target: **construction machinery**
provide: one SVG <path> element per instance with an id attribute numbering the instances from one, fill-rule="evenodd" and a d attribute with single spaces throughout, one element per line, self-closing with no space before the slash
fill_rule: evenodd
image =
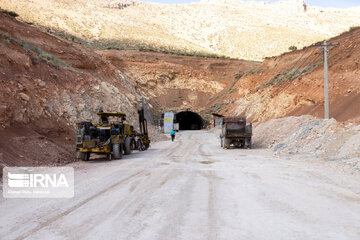
<path id="1" fill-rule="evenodd" d="M 252 126 L 252 124 L 246 124 L 246 116 L 233 116 L 231 117 L 222 117 L 221 122 L 221 132 L 220 136 L 221 142 L 221 147 L 224 148 L 228 149 L 233 145 L 234 147 L 245 148 L 251 148 Z"/>
<path id="2" fill-rule="evenodd" d="M 147 128 L 147 122 L 144 116 L 144 111 L 142 107 L 138 112 L 139 116 L 139 122 L 140 132 L 135 131 L 133 126 L 125 123 L 126 117 L 125 113 L 115 112 L 103 112 L 101 109 L 97 114 L 100 120 L 96 123 L 90 122 L 82 122 L 78 123 L 76 149 L 78 158 L 88 162 L 92 153 L 101 154 L 105 154 L 108 159 L 121 159 L 123 154 L 128 155 L 134 150 L 144 151 L 149 148 L 150 144 Z"/>

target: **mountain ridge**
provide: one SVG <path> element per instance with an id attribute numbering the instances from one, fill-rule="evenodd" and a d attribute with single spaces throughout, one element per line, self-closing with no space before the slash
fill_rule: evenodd
<path id="1" fill-rule="evenodd" d="M 325 8 L 303 5 L 302 1 L 295 0 L 276 2 L 249 2 L 222 0 L 205 0 L 188 4 L 165 4 L 133 1 L 65 0 L 53 1 L 35 0 L 28 2 L 13 0 L 5 0 L 0 3 L 1 8 L 17 12 L 22 20 L 58 30 L 64 31 L 86 39 L 107 41 L 108 40 L 121 41 L 121 48 L 126 49 L 129 42 L 139 43 L 138 48 L 145 48 L 162 49 L 166 52 L 175 49 L 185 52 L 200 52 L 248 60 L 260 60 L 289 51 L 290 46 L 301 48 L 324 39 L 336 36 L 354 26 L 360 25 L 360 19 L 359 8 L 341 9 Z"/>

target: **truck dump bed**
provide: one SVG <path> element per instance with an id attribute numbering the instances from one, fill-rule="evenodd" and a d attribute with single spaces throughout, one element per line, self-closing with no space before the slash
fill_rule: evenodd
<path id="1" fill-rule="evenodd" d="M 229 148 L 231 144 L 232 145 L 239 147 L 247 148 L 251 147 L 252 125 L 246 125 L 246 116 L 233 116 L 229 117 L 223 117 L 222 120 L 222 124 L 221 145 L 226 148 Z"/>

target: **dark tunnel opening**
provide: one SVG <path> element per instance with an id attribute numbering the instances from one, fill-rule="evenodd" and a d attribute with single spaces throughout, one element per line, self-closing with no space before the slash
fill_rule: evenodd
<path id="1" fill-rule="evenodd" d="M 198 114 L 194 112 L 188 111 L 184 111 L 176 114 L 176 122 L 179 123 L 179 130 L 199 130 L 204 128 L 204 122 L 201 116 Z"/>

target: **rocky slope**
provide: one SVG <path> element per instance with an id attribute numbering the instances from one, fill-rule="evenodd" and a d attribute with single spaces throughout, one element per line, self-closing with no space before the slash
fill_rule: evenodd
<path id="1" fill-rule="evenodd" d="M 19 21 L 9 15 L 0 13 L 0 136 L 0 161 L 2 166 L 17 164 L 20 165 L 59 164 L 73 160 L 74 128 L 76 121 L 96 119 L 96 112 L 100 106 L 105 110 L 126 112 L 131 123 L 136 124 L 136 110 L 141 98 L 146 99 L 155 119 L 162 112 L 169 110 L 181 111 L 187 109 L 198 112 L 205 118 L 213 112 L 225 114 L 247 114 L 252 121 L 262 121 L 290 115 L 310 114 L 321 117 L 323 113 L 323 71 L 319 48 L 307 48 L 267 59 L 263 63 L 238 60 L 177 56 L 163 53 L 113 50 L 95 51 L 78 42 L 61 38 L 43 29 Z M 358 47 L 360 43 L 360 29 L 355 29 L 329 41 L 335 43 L 339 41 L 341 46 L 332 48 L 329 53 L 330 103 L 331 116 L 340 121 L 348 121 L 359 122 L 360 90 L 359 66 L 360 52 Z"/>
<path id="2" fill-rule="evenodd" d="M 28 165 L 47 162 L 59 162 L 72 160 L 74 128 L 75 123 L 81 120 L 96 119 L 96 111 L 101 107 L 106 110 L 127 112 L 129 116 L 129 121 L 133 123 L 136 118 L 136 108 L 140 96 L 125 84 L 121 72 L 96 53 L 79 45 L 59 39 L 28 25 L 17 21 L 14 18 L 0 13 L 0 124 L 1 128 L 0 157 L 1 164 L 11 164 L 12 159 L 21 159 Z"/>
<path id="3" fill-rule="evenodd" d="M 196 111 L 206 107 L 210 97 L 217 93 L 224 91 L 239 68 L 247 71 L 260 63 L 237 60 L 197 58 L 198 57 L 182 57 L 150 52 L 118 51 L 113 50 L 96 52 L 78 43 L 60 38 L 43 30 L 16 20 L 8 15 L 0 13 L 0 83 L 0 133 L 2 137 L 0 143 L 0 160 L 2 165 L 10 165 L 16 158 L 17 164 L 25 163 L 29 165 L 50 162 L 61 162 L 73 160 L 74 128 L 76 122 L 84 120 L 97 120 L 96 112 L 100 107 L 107 111 L 119 111 L 127 113 L 129 122 L 136 126 L 136 110 L 142 97 L 147 100 L 151 112 L 157 116 L 163 109 L 192 109 Z"/>
<path id="4" fill-rule="evenodd" d="M 339 160 L 347 163 L 360 170 L 360 126 L 350 123 L 345 124 L 332 119 L 320 119 L 307 115 L 295 117 L 294 116 L 275 119 L 262 123 L 258 123 L 254 125 L 254 148 L 271 148 L 276 155 L 289 155 L 300 154 L 309 159 L 316 158 L 321 158 L 326 160 L 335 161 Z M 273 134 L 275 128 L 277 134 Z"/>
<path id="5" fill-rule="evenodd" d="M 344 9 L 327 9 L 302 4 L 302 0 L 281 1 L 273 3 L 230 0 L 205 0 L 189 4 L 162 4 L 133 1 L 111 0 L 62 0 L 54 1 L 34 0 L 30 1 L 8 0 L 1 0 L 0 8 L 16 11 L 24 21 L 30 22 L 71 33 L 89 39 L 111 40 L 111 43 L 96 45 L 101 48 L 107 47 L 127 49 L 131 48 L 140 49 L 153 49 L 180 53 L 203 54 L 216 54 L 250 60 L 261 60 L 265 57 L 274 56 L 287 51 L 290 46 L 301 48 L 314 42 L 338 35 L 351 27 L 360 25 L 360 8 Z"/>
<path id="6" fill-rule="evenodd" d="M 147 93 L 149 101 L 160 112 L 167 110 L 173 110 L 178 111 L 188 109 L 199 112 L 206 118 L 210 113 L 215 112 L 227 115 L 245 114 L 253 121 L 266 121 L 270 119 L 292 115 L 311 114 L 321 118 L 324 114 L 323 108 L 324 94 L 322 49 L 315 47 L 307 47 L 302 50 L 298 50 L 276 57 L 268 58 L 262 63 L 237 60 L 226 60 L 186 58 L 156 53 L 144 53 L 133 51 L 102 51 L 101 54 L 120 69 L 128 78 L 133 79 L 141 92 Z M 329 40 L 328 43 L 340 43 L 339 47 L 334 47 L 329 50 L 329 80 L 330 116 L 339 121 L 360 121 L 360 113 L 357 108 L 360 104 L 360 52 L 358 47 L 360 43 L 360 28 L 353 28 L 351 31 Z"/>
<path id="7" fill-rule="evenodd" d="M 240 78 L 236 82 L 227 94 L 221 96 L 213 102 L 224 106 L 220 112 L 226 114 L 247 114 L 252 120 L 263 121 L 273 118 L 291 115 L 311 114 L 318 117 L 324 117 L 324 112 L 323 108 L 324 102 L 324 86 L 322 50 L 317 47 L 306 47 L 306 48 L 276 57 L 265 60 L 256 70 L 252 71 L 255 74 L 245 74 Z M 355 28 L 349 32 L 329 40 L 328 43 L 340 43 L 340 46 L 331 48 L 328 52 L 329 72 L 329 82 L 330 116 L 339 121 L 346 121 L 351 120 L 356 122 L 360 122 L 360 114 L 359 110 L 360 102 L 360 53 L 359 49 L 360 41 L 360 28 Z"/>
<path id="8" fill-rule="evenodd" d="M 148 52 L 128 51 L 106 50 L 108 51 L 98 51 L 101 55 L 115 66 L 121 70 L 128 79 L 132 79 L 136 90 L 143 95 L 152 106 L 153 117 L 157 120 L 163 111 L 173 111 L 177 112 L 189 109 L 196 112 L 201 112 L 202 117 L 210 120 L 210 114 L 215 108 L 208 103 L 218 95 L 226 94 L 229 88 L 234 83 L 234 77 L 240 72 L 247 72 L 259 66 L 260 62 L 255 62 L 240 60 L 188 57 L 178 56 L 159 53 Z"/>

